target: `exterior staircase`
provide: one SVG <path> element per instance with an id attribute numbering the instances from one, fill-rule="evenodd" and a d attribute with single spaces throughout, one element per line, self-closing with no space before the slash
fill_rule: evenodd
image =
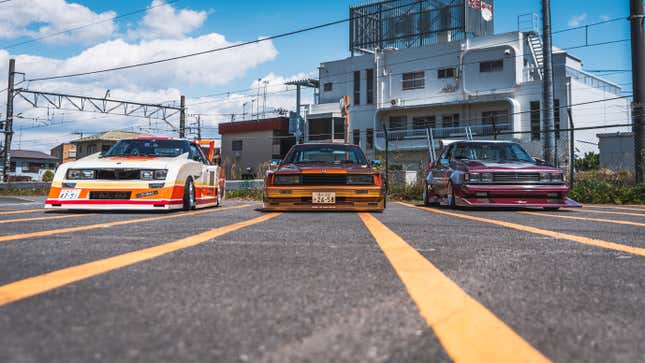
<path id="1" fill-rule="evenodd" d="M 542 43 L 538 33 L 534 32 L 528 32 L 527 35 L 527 41 L 532 54 L 535 65 L 537 69 L 537 73 L 542 80 L 544 76 L 544 51 Z"/>

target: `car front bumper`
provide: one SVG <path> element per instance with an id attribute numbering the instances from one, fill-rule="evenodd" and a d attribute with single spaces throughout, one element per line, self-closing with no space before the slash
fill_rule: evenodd
<path id="1" fill-rule="evenodd" d="M 569 189 L 566 185 L 471 185 L 464 185 L 455 190 L 455 201 L 457 206 L 478 207 L 506 207 L 529 208 L 546 208 L 581 207 L 581 205 L 566 197 Z"/>
<path id="2" fill-rule="evenodd" d="M 110 181 L 93 180 L 89 181 L 75 181 L 53 182 L 45 203 L 45 209 L 56 209 L 93 210 L 162 210 L 179 209 L 183 207 L 183 200 L 184 186 L 175 183 L 148 181 Z M 109 193 L 114 192 L 129 193 L 129 199 L 96 199 L 91 197 L 91 192 L 104 192 Z M 62 191 L 73 191 L 77 194 L 72 198 L 62 198 Z"/>
<path id="3" fill-rule="evenodd" d="M 265 211 L 366 211 L 382 211 L 385 207 L 385 195 L 383 189 L 379 186 L 364 186 L 304 187 L 300 186 L 288 187 L 283 186 L 277 187 L 272 186 L 264 189 L 263 205 Z M 312 196 L 314 192 L 334 192 L 336 196 L 336 203 L 332 204 L 314 204 L 312 201 Z"/>

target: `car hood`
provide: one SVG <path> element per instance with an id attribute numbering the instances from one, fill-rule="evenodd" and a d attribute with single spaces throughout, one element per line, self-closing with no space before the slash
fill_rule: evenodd
<path id="1" fill-rule="evenodd" d="M 320 173 L 334 173 L 338 174 L 349 173 L 371 173 L 372 169 L 368 166 L 356 164 L 329 164 L 322 163 L 318 164 L 310 164 L 304 165 L 286 164 L 281 166 L 276 172 L 279 173 L 313 173 L 311 174 Z"/>
<path id="2" fill-rule="evenodd" d="M 188 154 L 184 154 L 177 157 L 159 157 L 137 156 L 100 157 L 100 154 L 97 153 L 70 163 L 64 164 L 69 168 L 86 168 L 90 169 L 105 168 L 121 168 L 152 169 L 166 169 L 168 164 L 173 161 L 179 159 L 186 159 Z"/>
<path id="3" fill-rule="evenodd" d="M 483 169 L 506 170 L 525 170 L 552 171 L 560 171 L 560 169 L 554 167 L 543 165 L 537 165 L 532 163 L 524 162 L 506 162 L 502 163 L 496 162 L 474 161 L 465 161 L 461 163 L 468 169 Z"/>

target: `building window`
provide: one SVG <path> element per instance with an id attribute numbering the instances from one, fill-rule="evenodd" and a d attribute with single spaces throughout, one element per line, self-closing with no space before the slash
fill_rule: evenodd
<path id="1" fill-rule="evenodd" d="M 455 68 L 446 68 L 442 69 L 439 69 L 438 72 L 438 79 L 455 78 Z"/>
<path id="2" fill-rule="evenodd" d="M 405 129 L 406 117 L 404 116 L 394 116 L 389 118 L 389 129 L 392 130 L 401 130 Z"/>
<path id="3" fill-rule="evenodd" d="M 414 129 L 418 129 L 435 128 L 436 126 L 436 117 L 434 116 L 427 116 L 423 117 L 417 117 L 413 118 L 413 127 Z"/>
<path id="4" fill-rule="evenodd" d="M 554 120 L 555 136 L 556 140 L 560 139 L 560 110 L 560 103 L 559 99 L 554 99 Z"/>
<path id="5" fill-rule="evenodd" d="M 353 104 L 356 105 L 360 105 L 360 96 L 361 98 L 360 92 L 360 88 L 361 72 L 359 71 L 355 71 L 354 73 L 353 94 Z"/>
<path id="6" fill-rule="evenodd" d="M 499 72 L 503 71 L 503 60 L 493 60 L 495 61 L 490 61 L 480 62 L 480 73 L 484 73 Z"/>
<path id="7" fill-rule="evenodd" d="M 425 86 L 425 73 L 423 71 L 419 72 L 403 73 L 402 78 L 402 90 L 406 90 L 423 89 Z"/>
<path id="8" fill-rule="evenodd" d="M 87 153 L 90 154 L 94 154 L 96 151 L 96 145 L 92 144 L 93 145 L 88 145 L 87 149 Z"/>
<path id="9" fill-rule="evenodd" d="M 482 112 L 481 120 L 483 125 L 490 126 L 494 129 L 491 131 L 498 131 L 502 129 L 510 129 L 508 122 L 508 111 L 498 110 L 500 111 L 490 111 Z"/>
<path id="10" fill-rule="evenodd" d="M 354 129 L 353 132 L 353 144 L 355 145 L 359 145 L 360 143 L 360 130 L 358 129 Z"/>
<path id="11" fill-rule="evenodd" d="M 366 129 L 366 149 L 370 150 L 373 149 L 374 141 L 374 130 L 370 128 Z"/>
<path id="12" fill-rule="evenodd" d="M 68 158 L 76 158 L 76 151 L 68 151 Z"/>
<path id="13" fill-rule="evenodd" d="M 366 72 L 366 86 L 367 104 L 373 104 L 374 102 L 374 73 L 373 69 L 367 69 Z"/>
<path id="14" fill-rule="evenodd" d="M 326 92 L 331 92 L 332 90 L 332 83 L 330 82 L 326 83 L 324 83 L 323 87 L 323 91 Z"/>
<path id="15" fill-rule="evenodd" d="M 82 154 L 82 145 L 79 144 L 77 147 L 77 152 L 80 154 Z"/>
<path id="16" fill-rule="evenodd" d="M 454 114 L 450 115 L 443 115 L 442 118 L 442 123 L 444 128 L 457 127 L 459 127 L 460 123 L 460 119 L 459 114 Z"/>
<path id="17" fill-rule="evenodd" d="M 530 120 L 531 136 L 531 140 L 540 140 L 541 136 L 541 118 L 540 101 L 534 101 L 530 103 Z"/>
<path id="18" fill-rule="evenodd" d="M 233 140 L 232 143 L 232 151 L 242 151 L 243 145 L 243 141 L 241 140 Z"/>

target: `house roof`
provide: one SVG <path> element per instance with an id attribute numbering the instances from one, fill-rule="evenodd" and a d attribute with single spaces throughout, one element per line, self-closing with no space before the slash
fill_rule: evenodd
<path id="1" fill-rule="evenodd" d="M 25 150 L 11 150 L 11 159 L 32 159 L 53 160 L 58 160 L 58 158 L 45 153 L 39 151 Z"/>
<path id="2" fill-rule="evenodd" d="M 275 118 L 246 121 L 222 123 L 218 124 L 218 130 L 221 135 L 259 131 L 280 130 L 289 130 L 289 118 L 285 117 L 277 117 Z"/>
<path id="3" fill-rule="evenodd" d="M 141 137 L 147 136 L 151 136 L 151 135 L 144 133 L 124 131 L 108 131 L 84 137 L 71 141 L 73 143 L 78 143 L 82 142 L 103 140 L 116 141 L 124 139 L 136 138 Z"/>

